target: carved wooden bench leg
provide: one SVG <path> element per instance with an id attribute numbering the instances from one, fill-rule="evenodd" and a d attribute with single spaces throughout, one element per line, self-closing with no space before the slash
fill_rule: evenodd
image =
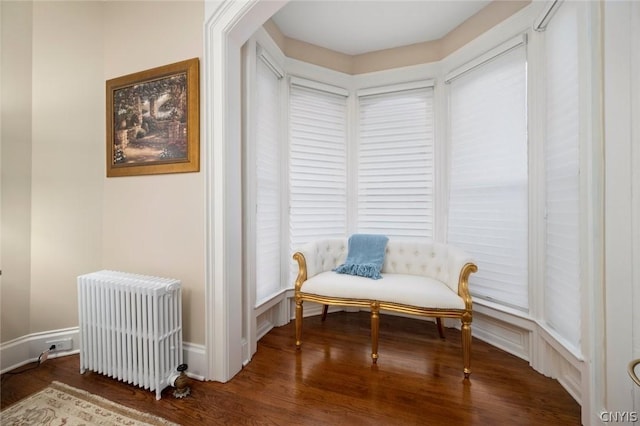
<path id="1" fill-rule="evenodd" d="M 436 319 L 439 335 L 441 339 L 445 339 L 444 330 L 442 322 L 442 318 L 438 317 Z"/>
<path id="2" fill-rule="evenodd" d="M 472 339 L 471 330 L 471 314 L 467 312 L 463 315 L 462 320 L 461 333 L 462 331 L 462 346 L 463 354 L 464 372 L 465 380 L 469 378 L 471 371 L 470 367 L 471 355 L 471 343 Z"/>
<path id="3" fill-rule="evenodd" d="M 371 305 L 371 328 L 372 350 L 372 360 L 375 365 L 377 363 L 378 355 L 378 347 L 379 325 L 379 303 L 374 301 Z"/>
<path id="4" fill-rule="evenodd" d="M 321 320 L 323 323 L 326 319 L 327 314 L 328 310 L 328 305 L 323 305 L 323 309 L 321 319 Z"/>
<path id="5" fill-rule="evenodd" d="M 302 307 L 303 302 L 300 298 L 296 298 L 295 326 L 296 342 L 296 348 L 300 350 L 301 344 L 302 325 L 303 315 L 303 305 Z"/>

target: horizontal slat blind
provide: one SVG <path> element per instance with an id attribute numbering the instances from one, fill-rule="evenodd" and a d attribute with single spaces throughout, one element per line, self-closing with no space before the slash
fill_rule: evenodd
<path id="1" fill-rule="evenodd" d="M 578 349 L 580 340 L 580 294 L 579 235 L 580 213 L 579 142 L 579 79 L 576 5 L 566 1 L 556 12 L 545 33 L 546 73 L 546 121 L 545 167 L 546 189 L 546 246 L 544 299 L 545 321 L 565 339 Z"/>
<path id="2" fill-rule="evenodd" d="M 280 78 L 261 57 L 257 62 L 257 120 L 256 145 L 256 299 L 258 303 L 281 288 L 281 262 L 280 257 L 281 229 L 280 225 L 281 217 L 281 155 L 280 106 Z"/>
<path id="3" fill-rule="evenodd" d="M 290 149 L 289 172 L 290 186 L 290 243 L 293 251 L 302 244 L 318 238 L 345 237 L 347 231 L 346 190 L 347 125 L 346 121 L 347 97 L 294 84 L 290 89 L 290 109 L 289 113 Z"/>
<path id="4" fill-rule="evenodd" d="M 448 242 L 466 250 L 477 260 L 479 271 L 471 277 L 470 288 L 473 295 L 524 310 L 528 310 L 528 227 L 526 69 L 525 48 L 521 46 L 508 51 L 454 79 L 450 84 L 450 119 L 451 157 L 448 229 Z"/>
<path id="5" fill-rule="evenodd" d="M 433 189 L 434 143 L 433 87 L 425 87 L 417 89 L 399 91 L 359 97 L 358 202 L 357 227 L 358 232 L 380 234 L 398 237 L 433 238 Z"/>

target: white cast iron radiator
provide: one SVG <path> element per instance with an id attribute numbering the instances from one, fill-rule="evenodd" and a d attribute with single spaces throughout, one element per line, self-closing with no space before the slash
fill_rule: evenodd
<path id="1" fill-rule="evenodd" d="M 78 290 L 80 341 L 80 373 L 90 370 L 156 392 L 156 399 L 160 400 L 162 390 L 171 384 L 170 379 L 182 361 L 181 284 L 179 280 L 103 270 L 78 277 Z"/>

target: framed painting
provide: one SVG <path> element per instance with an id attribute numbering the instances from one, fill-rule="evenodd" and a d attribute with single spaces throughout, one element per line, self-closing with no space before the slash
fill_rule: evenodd
<path id="1" fill-rule="evenodd" d="M 187 60 L 116 78 L 106 81 L 106 96 L 107 136 L 106 145 L 107 177 L 174 173 L 199 172 L 200 153 L 199 134 L 199 58 Z"/>

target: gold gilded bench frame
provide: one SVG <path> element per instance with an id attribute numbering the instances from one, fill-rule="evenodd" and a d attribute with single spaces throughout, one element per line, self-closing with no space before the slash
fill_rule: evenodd
<path id="1" fill-rule="evenodd" d="M 469 274 L 477 272 L 477 266 L 472 263 L 466 263 L 460 272 L 458 286 L 458 295 L 464 300 L 465 309 L 451 309 L 425 308 L 376 300 L 339 298 L 306 293 L 302 291 L 302 285 L 307 279 L 307 271 L 306 260 L 302 252 L 296 252 L 292 257 L 297 261 L 299 269 L 295 284 L 295 302 L 296 306 L 295 319 L 296 348 L 300 349 L 301 345 L 303 314 L 303 302 L 307 301 L 319 303 L 324 305 L 322 320 L 326 315 L 327 305 L 335 305 L 349 307 L 359 307 L 370 308 L 371 316 L 372 362 L 376 364 L 378 356 L 379 314 L 380 310 L 387 310 L 402 313 L 436 318 L 437 320 L 440 337 L 444 338 L 441 318 L 456 318 L 461 320 L 461 329 L 464 375 L 468 379 L 470 374 L 471 352 L 472 299 L 468 287 Z"/>

